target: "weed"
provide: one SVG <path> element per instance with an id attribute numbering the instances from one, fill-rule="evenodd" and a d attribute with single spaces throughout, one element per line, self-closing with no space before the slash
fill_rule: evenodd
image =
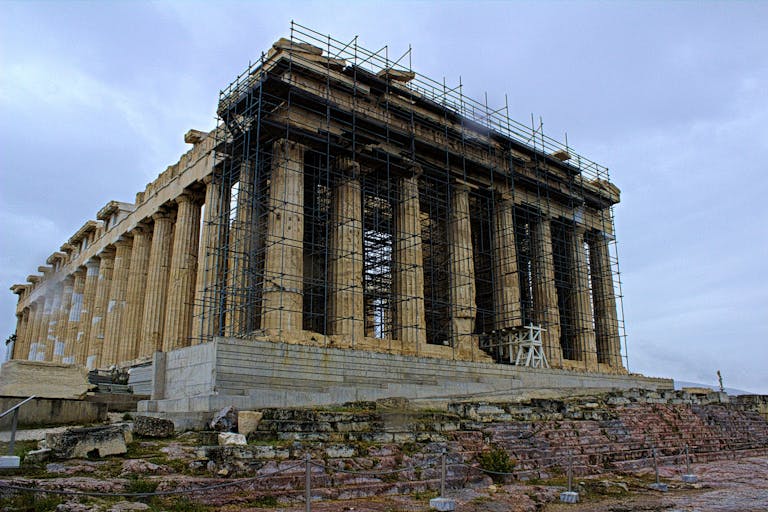
<path id="1" fill-rule="evenodd" d="M 515 462 L 511 459 L 506 451 L 500 447 L 492 447 L 491 449 L 478 455 L 478 461 L 481 468 L 490 472 L 489 475 L 495 483 L 502 483 L 505 479 L 505 475 L 497 473 L 511 473 L 515 466 Z"/>
<path id="2" fill-rule="evenodd" d="M 22 492 L 12 497 L 8 503 L 10 505 L 9 510 L 16 510 L 34 512 L 41 512 L 54 511 L 64 500 L 59 496 L 33 493 L 29 492 Z"/>
<path id="3" fill-rule="evenodd" d="M 278 499 L 274 496 L 266 496 L 266 495 L 249 501 L 248 505 L 254 507 L 259 508 L 263 508 L 276 507 L 278 504 Z"/>

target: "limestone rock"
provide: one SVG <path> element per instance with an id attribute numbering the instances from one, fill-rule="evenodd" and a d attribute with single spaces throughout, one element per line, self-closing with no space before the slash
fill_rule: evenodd
<path id="1" fill-rule="evenodd" d="M 148 510 L 149 506 L 146 504 L 138 502 L 134 502 L 122 501 L 112 506 L 109 510 L 109 512 L 120 512 L 137 511 Z"/>
<path id="2" fill-rule="evenodd" d="M 87 370 L 82 366 L 77 365 L 46 362 L 19 360 L 12 360 L 3 364 L 0 368 L 0 396 L 21 397 L 25 398 L 34 395 L 38 397 L 47 398 L 81 399 L 89 389 Z"/>
<path id="3" fill-rule="evenodd" d="M 121 476 L 133 474 L 147 474 L 168 473 L 170 469 L 166 466 L 160 465 L 141 459 L 130 459 L 123 462 Z"/>
<path id="4" fill-rule="evenodd" d="M 238 411 L 237 418 L 238 432 L 246 436 L 256 430 L 263 417 L 263 412 L 257 411 Z"/>
<path id="5" fill-rule="evenodd" d="M 220 446 L 243 445 L 247 445 L 246 437 L 242 434 L 227 432 L 223 432 L 219 434 L 218 442 Z"/>
<path id="6" fill-rule="evenodd" d="M 238 416 L 236 408 L 233 406 L 227 406 L 215 414 L 210 424 L 211 429 L 221 432 L 236 432 L 238 424 Z"/>
<path id="7" fill-rule="evenodd" d="M 56 458 L 74 458 L 101 457 L 118 454 L 127 453 L 127 444 L 131 438 L 130 432 L 118 425 L 111 425 L 102 427 L 75 428 L 59 433 L 50 433 L 46 435 L 46 443 Z"/>
<path id="8" fill-rule="evenodd" d="M 133 431 L 138 435 L 155 438 L 164 438 L 172 436 L 174 433 L 174 423 L 170 420 L 146 416 L 136 416 L 134 419 L 134 424 Z"/>
<path id="9" fill-rule="evenodd" d="M 27 452 L 24 459 L 26 463 L 41 463 L 47 461 L 50 457 L 53 451 L 47 448 L 41 448 L 43 449 L 34 450 Z"/>

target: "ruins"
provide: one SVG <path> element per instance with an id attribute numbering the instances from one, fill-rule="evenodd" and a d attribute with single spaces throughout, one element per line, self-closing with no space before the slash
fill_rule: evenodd
<path id="1" fill-rule="evenodd" d="M 623 331 L 612 206 L 620 201 L 619 189 L 610 182 L 607 169 L 543 134 L 541 127 L 526 126 L 451 87 L 416 74 L 399 60 L 360 47 L 355 39 L 344 43 L 292 23 L 290 38 L 280 40 L 220 93 L 217 127 L 209 133 L 191 130 L 184 137 L 193 148 L 136 196 L 134 203 L 110 201 L 22 283 L 10 289 L 19 296 L 13 359 L 72 363 L 94 368 L 154 362 L 153 399 L 176 397 L 191 375 L 157 376 L 171 367 L 171 355 L 180 352 L 178 368 L 188 367 L 212 346 L 211 368 L 220 368 L 223 343 L 246 350 L 298 350 L 318 362 L 332 349 L 398 367 L 418 362 L 458 375 L 471 367 L 475 379 L 496 367 L 546 375 L 550 386 L 671 387 L 671 381 L 629 375 L 622 351 Z M 280 376 L 278 362 L 252 386 L 274 386 L 279 378 L 301 383 L 298 373 Z M 260 352 L 234 355 L 228 367 L 264 359 Z M 223 393 L 222 370 L 208 370 L 215 382 L 203 394 Z M 289 352 L 281 352 L 285 365 L 292 362 Z M 227 382 L 240 381 L 235 369 Z"/>

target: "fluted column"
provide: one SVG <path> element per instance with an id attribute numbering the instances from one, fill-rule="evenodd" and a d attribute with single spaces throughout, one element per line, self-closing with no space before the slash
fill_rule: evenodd
<path id="1" fill-rule="evenodd" d="M 336 184 L 332 194 L 329 251 L 329 277 L 331 288 L 328 318 L 330 334 L 350 336 L 353 342 L 362 339 L 365 334 L 364 303 L 363 296 L 363 239 L 361 186 L 359 177 L 360 169 L 359 164 L 348 158 L 341 158 L 336 162 L 341 175 L 340 182 Z"/>
<path id="2" fill-rule="evenodd" d="M 61 303 L 62 283 L 57 283 L 49 287 L 51 299 L 46 301 L 46 308 L 45 312 L 47 325 L 47 332 L 42 351 L 38 347 L 38 352 L 37 359 L 43 361 L 53 361 L 54 352 L 56 340 L 57 328 Z M 45 354 L 41 357 L 41 353 Z"/>
<path id="3" fill-rule="evenodd" d="M 83 295 L 86 277 L 86 271 L 82 267 L 77 269 L 73 275 L 73 282 L 69 313 L 67 317 L 65 338 L 66 338 L 65 352 L 63 362 L 70 363 L 85 364 L 77 360 L 77 358 L 82 342 L 78 335 L 81 328 L 80 324 L 83 308 Z"/>
<path id="4" fill-rule="evenodd" d="M 28 306 L 18 315 L 18 319 L 16 333 L 16 340 L 13 347 L 13 353 L 11 354 L 11 358 L 16 360 L 25 359 L 28 354 L 28 345 L 30 325 L 30 310 Z"/>
<path id="5" fill-rule="evenodd" d="M 219 299 L 221 280 L 225 276 L 224 267 L 226 259 L 220 245 L 225 241 L 224 237 L 227 231 L 225 222 L 228 218 L 223 210 L 226 205 L 228 212 L 229 197 L 222 198 L 222 185 L 220 176 L 211 174 L 205 177 L 203 181 L 206 185 L 205 200 L 205 215 L 202 229 L 197 272 L 193 319 L 193 327 L 192 342 L 197 343 L 210 340 L 212 336 L 219 334 L 221 317 L 219 309 Z"/>
<path id="6" fill-rule="evenodd" d="M 597 371 L 597 355 L 592 308 L 590 299 L 589 276 L 584 244 L 584 227 L 576 226 L 572 229 L 566 230 L 570 254 L 571 263 L 570 268 L 571 274 L 570 278 L 572 286 L 571 290 L 572 318 L 574 323 L 573 330 L 575 359 L 585 362 L 586 368 L 591 371 Z"/>
<path id="7" fill-rule="evenodd" d="M 533 283 L 534 321 L 545 329 L 542 335 L 542 342 L 547 360 L 551 367 L 557 368 L 562 367 L 562 350 L 560 342 L 560 317 L 555 280 L 555 272 L 550 220 L 543 216 L 533 227 L 532 233 L 533 257 L 532 263 L 533 269 Z"/>
<path id="8" fill-rule="evenodd" d="M 450 331 L 451 343 L 454 349 L 465 356 L 472 356 L 474 349 L 472 342 L 472 335 L 474 331 L 477 310 L 476 299 L 475 278 L 469 203 L 469 188 L 463 184 L 454 184 L 452 188 L 451 203 L 448 226 L 448 238 L 450 254 L 450 261 L 449 290 L 451 309 L 451 327 Z"/>
<path id="9" fill-rule="evenodd" d="M 171 216 L 166 212 L 159 212 L 153 215 L 154 222 L 147 277 L 140 343 L 139 357 L 149 356 L 155 352 L 162 350 L 162 344 L 171 254 L 173 223 Z"/>
<path id="10" fill-rule="evenodd" d="M 108 366 L 120 363 L 119 357 L 124 337 L 121 331 L 122 321 L 126 308 L 127 287 L 131 257 L 132 241 L 129 236 L 121 236 L 115 243 L 115 255 L 112 279 L 107 310 L 105 331 L 101 362 L 100 366 Z"/>
<path id="11" fill-rule="evenodd" d="M 118 362 L 129 361 L 138 358 L 138 346 L 144 307 L 144 299 L 150 250 L 150 233 L 146 225 L 139 225 L 131 233 L 133 237 L 133 243 L 128 274 L 125 311 L 122 318 L 121 337 L 121 342 L 118 353 Z"/>
<path id="12" fill-rule="evenodd" d="M 33 316 L 33 324 L 30 336 L 30 344 L 27 356 L 27 359 L 33 361 L 37 360 L 37 353 L 40 346 L 40 341 L 43 330 L 44 319 L 45 297 L 41 297 L 30 305 Z"/>
<path id="13" fill-rule="evenodd" d="M 402 343 L 402 352 L 420 354 L 422 345 L 426 345 L 426 323 L 424 297 L 423 259 L 418 180 L 422 170 L 414 165 L 411 176 L 401 177 L 398 184 L 398 199 L 394 208 L 393 271 L 394 316 L 393 321 L 394 338 Z"/>
<path id="14" fill-rule="evenodd" d="M 86 270 L 83 294 L 82 309 L 80 315 L 80 320 L 75 337 L 77 349 L 75 355 L 75 363 L 83 365 L 88 365 L 89 348 L 90 346 L 97 290 L 99 280 L 100 258 L 96 257 L 88 260 L 85 264 Z"/>
<path id="15" fill-rule="evenodd" d="M 520 296 L 519 277 L 517 265 L 517 253 L 514 229 L 514 203 L 510 194 L 506 193 L 495 194 L 495 200 L 493 216 L 494 226 L 493 247 L 494 271 L 495 329 L 501 329 L 514 327 L 522 325 L 522 314 Z"/>
<path id="16" fill-rule="evenodd" d="M 263 292 L 262 328 L 288 331 L 301 330 L 303 326 L 303 290 L 304 182 L 304 145 L 282 139 L 275 142 L 273 146 L 272 169 L 269 196 Z"/>
<path id="17" fill-rule="evenodd" d="M 588 237 L 592 286 L 593 303 L 595 318 L 595 333 L 598 362 L 606 363 L 615 368 L 623 368 L 621 356 L 621 349 L 615 296 L 609 249 L 610 239 L 606 233 L 600 232 L 594 232 Z"/>
<path id="18" fill-rule="evenodd" d="M 86 359 L 86 365 L 90 370 L 102 366 L 101 361 L 104 340 L 105 320 L 108 305 L 115 257 L 115 253 L 114 249 L 106 249 L 98 255 L 100 259 L 99 272 L 95 293 L 94 305 Z"/>
<path id="19" fill-rule="evenodd" d="M 253 162 L 247 161 L 240 164 L 235 215 L 229 231 L 229 245 L 227 267 L 227 296 L 226 333 L 230 336 L 236 336 L 257 327 L 251 323 L 254 306 L 251 298 L 254 292 L 252 275 L 250 271 L 252 263 L 253 251 L 257 236 L 256 228 L 254 224 L 254 191 L 255 167 Z"/>
<path id="20" fill-rule="evenodd" d="M 62 283 L 62 291 L 57 321 L 54 334 L 54 348 L 52 361 L 57 362 L 65 362 L 65 352 L 67 349 L 68 320 L 70 312 L 74 285 L 74 276 L 67 276 Z"/>
<path id="21" fill-rule="evenodd" d="M 189 193 L 184 193 L 176 199 L 178 207 L 173 243 L 168 290 L 168 295 L 164 328 L 163 351 L 167 352 L 190 344 L 190 340 L 197 258 L 199 243 L 200 207 Z"/>

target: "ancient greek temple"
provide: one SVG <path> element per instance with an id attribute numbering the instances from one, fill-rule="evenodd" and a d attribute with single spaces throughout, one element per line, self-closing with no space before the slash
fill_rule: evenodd
<path id="1" fill-rule="evenodd" d="M 341 42 L 292 24 L 290 38 L 280 40 L 220 93 L 217 128 L 208 133 L 190 129 L 184 139 L 192 148 L 129 202 L 109 201 L 12 292 L 18 295 L 16 340 L 12 348 L 12 358 L 80 364 L 92 368 L 136 365 L 165 354 L 223 339 L 342 350 L 415 358 L 440 368 L 443 360 L 626 376 L 612 206 L 619 202 L 619 191 L 604 168 L 543 134 L 542 126 L 517 124 L 505 112 L 468 98 L 461 89 L 418 75 L 398 61 L 360 47 L 356 40 Z"/>

